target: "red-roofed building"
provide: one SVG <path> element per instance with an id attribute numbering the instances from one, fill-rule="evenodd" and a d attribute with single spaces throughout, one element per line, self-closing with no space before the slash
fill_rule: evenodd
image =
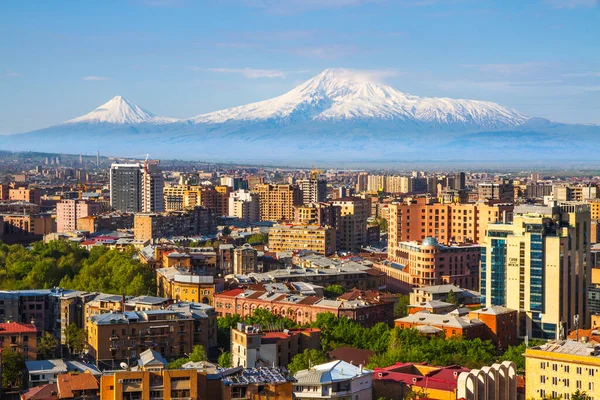
<path id="1" fill-rule="evenodd" d="M 279 331 L 263 331 L 258 327 L 242 324 L 238 324 L 237 329 L 232 329 L 231 334 L 231 343 L 232 367 L 241 366 L 247 368 L 278 366 L 287 366 L 293 357 L 307 349 L 320 349 L 320 330 L 315 328 L 308 328 L 294 329 Z"/>
<path id="2" fill-rule="evenodd" d="M 375 368 L 373 375 L 374 398 L 384 398 L 394 400 L 402 400 L 409 392 L 421 393 L 428 398 L 443 400 L 454 400 L 464 398 L 475 398 L 468 395 L 474 390 L 480 393 L 488 393 L 487 398 L 494 398 L 498 400 L 509 400 L 516 399 L 516 374 L 506 372 L 510 369 L 514 370 L 514 363 L 504 363 L 472 370 L 458 366 L 436 367 L 425 364 L 400 363 L 384 368 Z M 488 375 L 497 379 L 487 379 Z"/>
<path id="3" fill-rule="evenodd" d="M 35 325 L 16 322 L 8 322 L 6 323 L 0 323 L 0 343 L 3 351 L 10 351 L 22 353 L 25 356 L 26 360 L 35 360 L 37 355 L 37 330 Z"/>
<path id="4" fill-rule="evenodd" d="M 37 386 L 21 392 L 20 397 L 21 400 L 58 400 L 58 391 L 56 383 L 50 383 L 45 385 Z"/>

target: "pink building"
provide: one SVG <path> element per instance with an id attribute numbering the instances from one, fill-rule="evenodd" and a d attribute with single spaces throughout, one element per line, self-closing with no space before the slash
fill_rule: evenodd
<path id="1" fill-rule="evenodd" d="M 57 204 L 57 232 L 69 232 L 77 229 L 77 219 L 80 218 L 100 214 L 102 210 L 100 204 L 86 200 L 77 199 L 73 200 L 63 200 Z"/>

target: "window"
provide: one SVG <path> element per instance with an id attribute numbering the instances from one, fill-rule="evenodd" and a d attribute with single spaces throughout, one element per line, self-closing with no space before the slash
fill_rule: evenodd
<path id="1" fill-rule="evenodd" d="M 589 371 L 589 376 L 594 376 L 594 369 L 590 368 Z"/>
<path id="2" fill-rule="evenodd" d="M 579 375 L 583 374 L 582 373 L 582 367 L 577 367 L 576 369 L 576 373 Z"/>
<path id="3" fill-rule="evenodd" d="M 545 384 L 546 380 L 546 376 L 542 375 L 540 375 L 540 382 L 541 384 Z"/>

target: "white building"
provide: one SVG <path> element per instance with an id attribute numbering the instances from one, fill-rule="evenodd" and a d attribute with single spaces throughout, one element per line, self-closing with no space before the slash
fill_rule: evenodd
<path id="1" fill-rule="evenodd" d="M 294 385 L 294 394 L 297 399 L 334 399 L 371 400 L 373 383 L 372 378 L 373 372 L 369 370 L 363 369 L 362 365 L 356 366 L 340 360 L 318 365 L 306 370 L 299 371 L 293 376 L 297 381 Z"/>
<path id="2" fill-rule="evenodd" d="M 260 211 L 258 194 L 242 189 L 231 193 L 229 199 L 229 216 L 236 217 L 241 221 L 248 223 L 251 223 L 259 221 Z"/>

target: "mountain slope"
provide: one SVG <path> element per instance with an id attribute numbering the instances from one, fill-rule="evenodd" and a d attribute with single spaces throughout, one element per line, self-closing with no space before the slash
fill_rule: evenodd
<path id="1" fill-rule="evenodd" d="M 158 117 L 127 100 L 121 96 L 115 96 L 114 98 L 87 114 L 67 121 L 60 125 L 88 123 L 93 124 L 103 123 L 118 124 L 130 124 L 153 123 L 159 124 L 175 122 L 178 120 L 172 118 Z"/>
<path id="2" fill-rule="evenodd" d="M 103 154 L 126 156 L 135 153 L 150 153 L 154 157 L 249 162 L 259 164 L 272 163 L 321 164 L 394 163 L 407 160 L 462 160 L 477 161 L 570 160 L 597 159 L 595 147 L 600 144 L 600 127 L 562 124 L 529 117 L 515 110 L 490 102 L 413 96 L 377 82 L 366 74 L 344 69 L 327 70 L 284 94 L 268 100 L 179 120 L 159 117 L 118 96 L 90 113 L 55 126 L 32 132 L 1 137 L 0 149 L 56 152 L 89 153 L 98 150 Z"/>
<path id="3" fill-rule="evenodd" d="M 201 115 L 190 120 L 195 123 L 221 124 L 243 121 L 279 121 L 283 123 L 292 123 L 300 121 L 343 120 L 395 120 L 409 122 L 419 125 L 426 124 L 430 126 L 438 124 L 443 127 L 455 125 L 466 127 L 482 129 L 516 126 L 528 120 L 527 116 L 515 110 L 490 102 L 467 100 L 457 100 L 446 98 L 424 98 L 403 93 L 389 86 L 378 83 L 364 74 L 345 69 L 329 69 L 282 95 L 268 100 Z"/>

